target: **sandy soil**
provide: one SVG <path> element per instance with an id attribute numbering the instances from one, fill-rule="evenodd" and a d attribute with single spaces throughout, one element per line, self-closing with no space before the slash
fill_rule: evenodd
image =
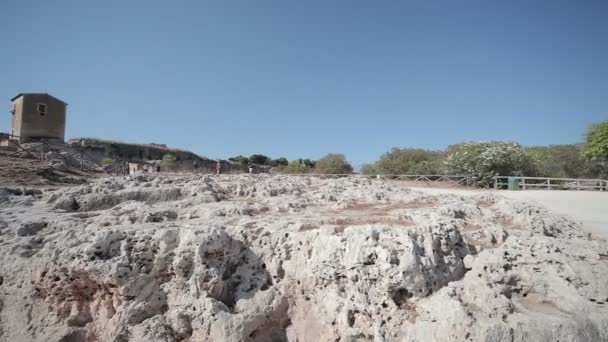
<path id="1" fill-rule="evenodd" d="M 574 220 L 582 223 L 584 228 L 597 235 L 608 239 L 608 192 L 566 191 L 508 191 L 453 189 L 444 189 L 420 187 L 414 187 L 415 189 L 435 195 L 443 193 L 464 194 L 495 194 L 504 196 L 513 199 L 531 202 L 541 205 L 556 213 L 566 216 Z"/>

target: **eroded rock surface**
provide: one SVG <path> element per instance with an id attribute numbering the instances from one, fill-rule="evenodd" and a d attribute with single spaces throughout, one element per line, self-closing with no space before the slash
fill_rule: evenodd
<path id="1" fill-rule="evenodd" d="M 89 185 L 34 193 L 0 190 L 0 341 L 475 341 L 608 341 L 608 247 L 605 241 L 594 240 L 575 223 L 533 205 L 488 195 L 457 196 L 453 195 L 431 196 L 405 188 L 395 182 L 358 178 L 322 179 L 305 177 L 237 176 L 138 176 L 101 179 Z"/>

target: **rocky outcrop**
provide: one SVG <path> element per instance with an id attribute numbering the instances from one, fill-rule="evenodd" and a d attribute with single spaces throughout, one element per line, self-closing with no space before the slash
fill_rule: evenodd
<path id="1" fill-rule="evenodd" d="M 608 244 L 593 239 L 577 224 L 537 206 L 488 195 L 450 195 L 432 196 L 401 187 L 398 183 L 352 177 L 337 179 L 278 176 L 143 176 L 106 178 L 85 185 L 34 194 L 1 191 L 0 228 L 0 341 L 438 341 L 608 341 Z"/>
<path id="2" fill-rule="evenodd" d="M 163 144 L 141 144 L 115 141 L 92 138 L 75 138 L 68 141 L 67 145 L 77 150 L 85 152 L 88 157 L 99 163 L 105 158 L 135 162 L 155 161 L 158 162 L 167 154 L 172 155 L 175 159 L 176 163 L 174 171 L 192 171 L 195 167 L 197 172 L 210 173 L 215 173 L 215 168 L 216 160 L 201 156 L 186 150 L 168 147 Z M 226 160 L 220 160 L 222 173 L 235 172 L 247 172 L 246 166 Z"/>

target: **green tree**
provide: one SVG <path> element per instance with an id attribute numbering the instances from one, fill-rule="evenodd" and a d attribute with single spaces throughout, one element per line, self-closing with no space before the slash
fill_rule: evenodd
<path id="1" fill-rule="evenodd" d="M 282 157 L 280 158 L 274 159 L 270 161 L 270 165 L 274 167 L 281 167 L 288 166 L 289 163 L 287 159 Z"/>
<path id="2" fill-rule="evenodd" d="M 244 156 L 240 155 L 235 157 L 229 158 L 230 161 L 240 163 L 238 164 L 244 165 L 248 165 L 250 162 L 249 158 L 248 158 Z"/>
<path id="3" fill-rule="evenodd" d="M 582 154 L 582 145 L 578 144 L 566 144 L 564 145 L 534 146 L 526 148 L 525 152 L 530 156 L 534 163 L 538 176 L 546 177 L 567 178 L 596 178 L 601 176 L 601 169 L 598 161 L 585 159 Z"/>
<path id="4" fill-rule="evenodd" d="M 453 145 L 448 148 L 448 156 L 446 162 L 446 166 L 449 173 L 459 175 L 468 176 L 472 184 L 480 186 L 487 186 L 491 184 L 495 175 L 508 176 L 514 176 L 533 175 L 537 173 L 534 167 L 534 162 L 519 144 L 511 142 L 468 142 L 456 145 Z"/>
<path id="5" fill-rule="evenodd" d="M 177 161 L 175 157 L 171 154 L 165 154 L 162 159 L 161 162 L 161 167 L 165 170 L 171 171 L 176 169 L 177 165 Z"/>
<path id="6" fill-rule="evenodd" d="M 350 174 L 353 170 L 352 165 L 348 162 L 343 154 L 338 154 L 334 153 L 332 154 L 328 154 L 322 158 L 317 161 L 315 167 L 316 172 L 324 174 Z"/>
<path id="7" fill-rule="evenodd" d="M 307 167 L 310 168 L 315 168 L 317 162 L 313 160 L 308 159 L 304 159 L 300 161 Z"/>
<path id="8" fill-rule="evenodd" d="M 270 163 L 271 159 L 268 157 L 264 155 L 260 154 L 254 154 L 250 156 L 249 159 L 252 163 L 260 165 L 267 165 Z"/>
<path id="9" fill-rule="evenodd" d="M 608 121 L 603 121 L 605 122 L 595 123 L 590 126 L 585 133 L 585 143 L 583 147 L 582 153 L 585 158 L 591 160 L 600 160 L 604 161 L 608 160 Z"/>

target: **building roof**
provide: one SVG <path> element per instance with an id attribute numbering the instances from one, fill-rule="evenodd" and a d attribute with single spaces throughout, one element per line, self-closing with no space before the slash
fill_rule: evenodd
<path id="1" fill-rule="evenodd" d="M 54 99 L 66 105 L 68 104 L 62 100 L 55 97 L 47 93 L 20 93 L 18 94 L 12 98 L 11 97 L 11 101 L 13 101 L 20 97 L 24 95 L 44 95 Z"/>

